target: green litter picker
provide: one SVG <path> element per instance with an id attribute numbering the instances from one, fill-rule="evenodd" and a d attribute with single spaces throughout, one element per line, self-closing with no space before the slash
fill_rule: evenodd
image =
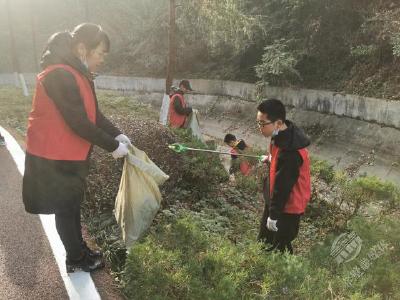
<path id="1" fill-rule="evenodd" d="M 184 145 L 177 143 L 176 143 L 169 145 L 168 148 L 179 154 L 189 151 L 203 152 L 219 154 L 226 155 L 232 155 L 246 157 L 258 159 L 260 161 L 262 160 L 262 156 L 251 155 L 243 154 L 235 154 L 228 152 L 224 152 L 220 151 L 203 149 L 191 148 Z"/>

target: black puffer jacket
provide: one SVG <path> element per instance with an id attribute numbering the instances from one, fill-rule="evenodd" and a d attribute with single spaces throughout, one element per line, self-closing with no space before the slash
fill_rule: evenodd
<path id="1" fill-rule="evenodd" d="M 23 199 L 26 211 L 37 214 L 51 214 L 70 209 L 74 205 L 79 205 L 83 198 L 85 185 L 85 179 L 88 173 L 90 150 L 86 161 L 61 161 L 49 160 L 26 153 L 25 170 L 23 181 Z M 96 124 L 91 123 L 88 119 L 75 78 L 72 74 L 62 69 L 56 69 L 47 75 L 43 82 L 46 92 L 52 100 L 66 123 L 74 133 L 93 144 L 98 146 L 110 152 L 118 148 L 118 143 L 114 138 L 121 133 L 99 110 L 96 98 Z M 43 54 L 41 65 L 43 69 L 53 64 L 67 64 L 86 76 L 90 81 L 94 93 L 94 86 L 91 75 L 83 64 L 71 52 L 71 35 L 67 32 L 56 34 L 51 38 Z"/>

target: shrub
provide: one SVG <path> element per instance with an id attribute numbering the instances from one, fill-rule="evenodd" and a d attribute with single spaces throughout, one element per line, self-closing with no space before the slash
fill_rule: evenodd
<path id="1" fill-rule="evenodd" d="M 333 165 L 330 165 L 327 161 L 312 159 L 311 162 L 311 174 L 323 180 L 327 183 L 330 184 L 333 180 L 335 176 L 335 173 Z"/>
<path id="2" fill-rule="evenodd" d="M 124 277 L 127 297 L 131 299 L 264 299 L 273 289 L 277 294 L 281 294 L 283 289 L 303 280 L 307 271 L 304 267 L 302 259 L 294 256 L 266 255 L 258 244 L 251 242 L 236 245 L 228 240 L 202 230 L 195 218 L 189 214 L 176 220 L 171 224 L 165 224 L 157 231 L 156 235 L 148 238 L 144 243 L 134 246 L 129 253 Z M 290 294 L 297 294 L 288 288 Z M 291 275 L 285 278 L 286 273 Z"/>
<path id="3" fill-rule="evenodd" d="M 259 179 L 254 176 L 245 176 L 241 174 L 235 174 L 235 178 L 236 188 L 240 190 L 243 190 L 250 193 L 256 194 L 261 191 L 260 190 L 261 186 L 262 186 Z"/>
<path id="4" fill-rule="evenodd" d="M 356 215 L 358 212 L 361 206 L 370 203 L 381 203 L 384 207 L 393 208 L 399 204 L 400 196 L 400 191 L 393 183 L 382 181 L 376 177 L 369 177 L 367 176 L 354 179 L 350 179 L 342 175 L 337 177 L 337 181 L 340 185 L 341 193 L 341 204 L 343 203 L 347 208 L 352 210 L 352 215 Z"/>
<path id="5" fill-rule="evenodd" d="M 363 241 L 361 252 L 354 262 L 338 265 L 330 255 L 331 246 L 335 236 L 331 236 L 321 245 L 316 245 L 306 256 L 294 256 L 286 254 L 270 253 L 264 252 L 260 244 L 245 238 L 235 244 L 215 232 L 209 232 L 200 219 L 191 212 L 187 211 L 173 220 L 161 222 L 149 237 L 144 242 L 133 247 L 129 254 L 123 278 L 126 294 L 129 299 L 324 299 L 328 298 L 379 299 L 385 296 L 397 296 L 396 286 L 400 283 L 399 266 L 391 265 L 398 260 L 400 235 L 397 231 L 400 222 L 387 219 L 377 220 L 373 222 L 364 218 L 353 219 L 346 230 L 356 231 Z M 372 247 L 381 241 L 392 241 L 386 252 L 379 256 L 362 276 L 348 284 L 353 268 L 360 264 Z"/>
<path id="6" fill-rule="evenodd" d="M 217 155 L 201 152 L 187 152 L 182 154 L 184 162 L 182 166 L 182 181 L 179 187 L 191 190 L 193 195 L 197 195 L 198 198 L 213 189 L 220 183 L 228 180 L 228 175 L 224 169 Z M 204 144 L 192 136 L 190 130 L 182 129 L 175 129 L 174 132 L 177 136 L 179 141 L 189 147 L 203 149 L 215 150 L 215 145 L 210 145 Z"/>
<path id="7" fill-rule="evenodd" d="M 384 201 L 392 207 L 399 204 L 400 198 L 400 191 L 392 182 L 383 181 L 378 178 L 374 176 L 370 177 L 361 177 L 356 179 L 354 183 L 358 187 L 363 190 L 364 194 L 368 197 L 380 201 Z"/>
<path id="8" fill-rule="evenodd" d="M 296 68 L 296 64 L 298 63 L 298 57 L 296 57 L 294 51 L 290 51 L 286 45 L 291 41 L 286 41 L 285 39 L 275 40 L 272 45 L 265 46 L 264 50 L 265 52 L 262 57 L 262 63 L 256 66 L 256 72 L 258 77 L 265 82 L 272 84 L 280 84 L 285 81 L 285 78 L 294 78 L 300 79 L 300 74 Z"/>

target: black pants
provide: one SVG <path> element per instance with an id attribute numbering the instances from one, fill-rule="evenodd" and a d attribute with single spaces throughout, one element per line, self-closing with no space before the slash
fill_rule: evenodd
<path id="1" fill-rule="evenodd" d="M 283 253 L 283 252 L 287 251 L 293 255 L 293 250 L 291 242 L 297 237 L 299 229 L 300 217 L 302 216 L 299 214 L 288 214 L 284 213 L 278 218 L 277 225 L 279 231 L 275 232 L 268 230 L 266 226 L 269 215 L 269 186 L 267 180 L 264 184 L 264 197 L 265 203 L 263 215 L 260 224 L 259 234 L 257 239 L 265 243 L 266 244 L 270 244 L 266 251 L 275 251 L 277 250 Z"/>
<path id="2" fill-rule="evenodd" d="M 56 229 L 62 241 L 66 251 L 67 255 L 67 259 L 71 259 L 75 260 L 80 258 L 82 253 L 82 249 L 83 239 L 81 230 L 80 205 L 73 205 L 70 210 L 66 210 L 62 212 L 55 214 Z"/>
<path id="3" fill-rule="evenodd" d="M 278 232 L 271 231 L 266 228 L 266 223 L 268 216 L 264 219 L 263 217 L 260 227 L 259 235 L 258 240 L 271 245 L 266 251 L 271 251 L 278 250 L 283 253 L 283 252 L 287 251 L 291 254 L 293 254 L 293 250 L 291 242 L 297 237 L 299 229 L 300 217 L 302 215 L 294 214 L 282 214 L 279 218 L 277 222 Z"/>

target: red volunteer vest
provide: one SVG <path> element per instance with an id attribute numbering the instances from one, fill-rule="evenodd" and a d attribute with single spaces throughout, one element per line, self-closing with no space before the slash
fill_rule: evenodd
<path id="1" fill-rule="evenodd" d="M 310 199 L 311 195 L 310 167 L 310 162 L 307 149 L 303 148 L 298 151 L 301 156 L 303 160 L 303 164 L 300 168 L 299 177 L 292 190 L 290 194 L 287 202 L 284 209 L 284 213 L 295 214 L 300 214 L 304 213 L 306 206 Z M 271 154 L 270 175 L 270 195 L 272 199 L 272 197 L 275 181 L 277 163 L 279 152 L 282 150 L 276 146 L 271 144 L 271 148 L 270 150 Z"/>
<path id="2" fill-rule="evenodd" d="M 180 100 L 182 107 L 186 108 L 186 103 L 182 94 L 175 94 L 170 98 L 169 115 L 169 123 L 170 127 L 177 128 L 182 128 L 184 125 L 186 121 L 186 115 L 181 115 L 176 112 L 173 103 L 176 97 Z"/>
<path id="3" fill-rule="evenodd" d="M 245 160 L 244 160 L 239 164 L 241 174 L 245 176 L 249 176 L 251 171 L 251 166 L 249 162 Z M 232 154 L 230 155 L 235 155 L 239 153 L 234 149 L 231 149 L 230 153 Z"/>
<path id="4" fill-rule="evenodd" d="M 81 161 L 86 160 L 91 146 L 91 144 L 74 133 L 67 125 L 51 98 L 48 96 L 42 83 L 47 74 L 56 69 L 61 68 L 69 72 L 74 76 L 80 91 L 80 93 L 89 120 L 94 124 L 96 123 L 96 106 L 95 97 L 88 79 L 70 66 L 61 64 L 49 66 L 37 76 L 37 80 L 35 94 L 33 98 L 32 109 L 29 116 L 27 134 L 27 152 L 36 156 L 52 160 Z"/>

